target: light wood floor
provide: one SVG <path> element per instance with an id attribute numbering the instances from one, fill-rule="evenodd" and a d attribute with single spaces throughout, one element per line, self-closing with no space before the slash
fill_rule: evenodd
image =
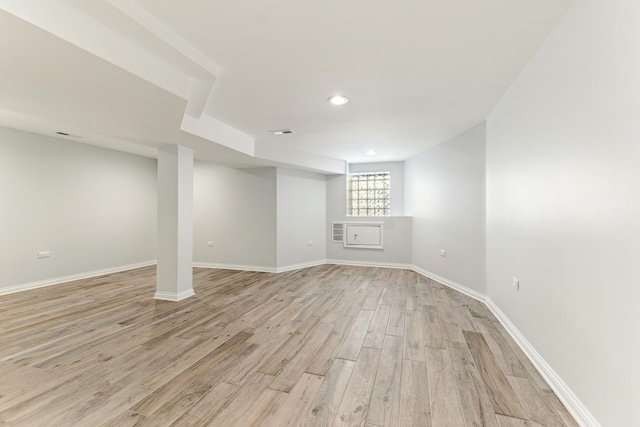
<path id="1" fill-rule="evenodd" d="M 563 405 L 484 305 L 411 271 L 341 266 L 321 266 L 280 274 L 194 269 L 194 286 L 197 296 L 178 303 L 154 301 L 155 267 L 146 268 L 0 297 L 0 426 L 94 426 L 103 425 L 324 426 L 347 425 L 386 426 L 576 426 Z"/>

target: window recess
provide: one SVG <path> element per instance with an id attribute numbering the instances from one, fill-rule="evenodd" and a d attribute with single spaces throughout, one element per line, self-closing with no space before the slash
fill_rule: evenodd
<path id="1" fill-rule="evenodd" d="M 390 216 L 391 203 L 390 200 L 390 172 L 376 172 L 372 173 L 356 173 L 348 175 L 347 192 L 347 215 L 352 216 Z"/>

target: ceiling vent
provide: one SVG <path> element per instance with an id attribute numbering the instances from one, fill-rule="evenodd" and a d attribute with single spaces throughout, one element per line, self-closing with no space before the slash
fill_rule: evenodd
<path id="1" fill-rule="evenodd" d="M 296 133 L 293 130 L 289 129 L 282 129 L 280 130 L 272 130 L 268 132 L 275 134 L 273 135 L 283 135 Z"/>
<path id="2" fill-rule="evenodd" d="M 80 138 L 80 136 L 67 133 L 68 132 L 57 131 L 56 134 L 62 136 L 66 136 L 76 138 Z"/>

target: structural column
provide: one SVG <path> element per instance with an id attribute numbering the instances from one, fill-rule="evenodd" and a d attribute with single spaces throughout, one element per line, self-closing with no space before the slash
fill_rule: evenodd
<path id="1" fill-rule="evenodd" d="M 158 158 L 158 186 L 157 281 L 155 299 L 178 301 L 194 295 L 192 270 L 193 258 L 193 151 L 189 148 L 181 146 L 167 146 L 159 149 Z"/>

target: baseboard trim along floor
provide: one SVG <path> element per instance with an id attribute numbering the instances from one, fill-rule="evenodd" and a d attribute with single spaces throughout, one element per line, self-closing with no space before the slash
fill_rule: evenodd
<path id="1" fill-rule="evenodd" d="M 582 426 L 589 427 L 599 427 L 601 426 L 576 395 L 539 353 L 535 349 L 498 306 L 486 295 L 440 276 L 413 265 L 411 269 L 417 273 L 434 280 L 458 291 L 483 303 L 487 306 L 547 382 L 552 389 L 578 423 Z"/>
<path id="2" fill-rule="evenodd" d="M 85 279 L 132 270 L 139 268 L 150 266 L 156 264 L 156 260 L 152 260 L 143 262 L 113 267 L 97 270 L 79 273 L 33 282 L 12 286 L 4 288 L 0 288 L 0 295 L 4 295 L 34 289 L 55 285 L 71 282 L 72 281 Z"/>
<path id="3" fill-rule="evenodd" d="M 221 264 L 196 262 L 193 267 L 216 269 L 223 269 L 275 273 L 280 273 L 327 264 L 345 265 L 367 267 L 405 269 L 410 270 L 460 292 L 485 304 L 515 341 L 579 424 L 586 427 L 600 427 L 599 423 L 570 388 L 529 342 L 504 313 L 488 296 L 463 285 L 413 265 L 396 263 L 383 263 L 329 259 L 275 268 L 262 266 Z M 4 295 L 34 289 L 115 273 L 131 270 L 156 264 L 155 260 L 70 275 L 0 289 L 0 295 Z M 163 295 L 156 294 L 156 298 L 174 301 L 185 299 L 185 295 Z"/>

